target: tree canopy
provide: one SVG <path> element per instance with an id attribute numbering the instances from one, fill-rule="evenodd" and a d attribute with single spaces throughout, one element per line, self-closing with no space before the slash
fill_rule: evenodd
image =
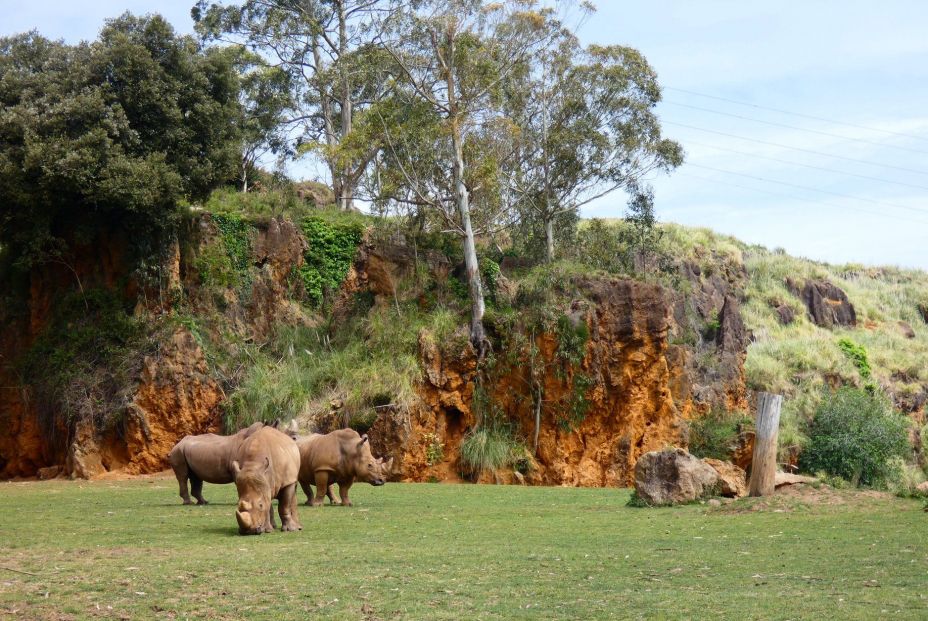
<path id="1" fill-rule="evenodd" d="M 229 52 L 220 49 L 202 50 L 192 37 L 178 36 L 161 16 L 137 17 L 127 14 L 108 22 L 95 42 L 72 45 L 46 39 L 36 32 L 0 39 L 0 239 L 23 266 L 35 261 L 68 240 L 89 232 L 104 221 L 159 228 L 174 219 L 179 201 L 204 198 L 213 188 L 232 179 L 239 159 L 241 107 L 239 79 Z"/>

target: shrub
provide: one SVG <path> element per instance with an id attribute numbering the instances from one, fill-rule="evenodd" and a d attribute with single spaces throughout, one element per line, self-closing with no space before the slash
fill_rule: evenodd
<path id="1" fill-rule="evenodd" d="M 849 339 L 843 338 L 838 341 L 838 346 L 841 350 L 852 362 L 859 372 L 862 379 L 869 380 L 872 375 L 872 370 L 869 363 L 866 348 L 861 345 L 855 343 Z"/>
<path id="2" fill-rule="evenodd" d="M 824 397 L 818 408 L 810 425 L 808 445 L 800 456 L 800 467 L 808 472 L 823 471 L 846 479 L 857 485 L 877 485 L 885 482 L 888 472 L 887 461 L 893 457 L 903 457 L 908 451 L 907 420 L 893 411 L 888 401 L 880 394 L 861 389 L 846 387 Z"/>
<path id="3" fill-rule="evenodd" d="M 50 440 L 57 445 L 66 439 L 55 434 L 77 420 L 91 419 L 98 428 L 103 428 L 114 422 L 126 409 L 128 392 L 141 361 L 152 349 L 153 340 L 148 340 L 149 328 L 126 311 L 123 302 L 110 290 L 92 289 L 82 294 L 68 294 L 60 300 L 50 324 L 20 361 L 18 369 L 24 380 L 33 386 L 40 421 Z"/>
<path id="4" fill-rule="evenodd" d="M 426 444 L 426 461 L 428 466 L 432 466 L 440 462 L 444 459 L 444 446 L 437 434 L 433 433 L 429 433 L 424 435 L 424 439 Z"/>
<path id="5" fill-rule="evenodd" d="M 892 457 L 887 462 L 887 467 L 886 486 L 889 491 L 900 497 L 911 498 L 926 496 L 917 490 L 917 486 L 925 480 L 925 474 L 920 468 L 914 465 L 908 464 L 900 457 Z"/>
<path id="6" fill-rule="evenodd" d="M 313 307 L 320 308 L 325 297 L 338 290 L 348 273 L 363 235 L 363 225 L 356 220 L 335 221 L 320 215 L 303 219 L 302 229 L 307 239 L 308 248 L 305 254 L 305 262 L 300 271 L 307 296 Z"/>
<path id="7" fill-rule="evenodd" d="M 736 441 L 744 426 L 750 426 L 753 420 L 743 412 L 730 412 L 723 409 L 713 409 L 703 417 L 690 422 L 689 431 L 689 452 L 697 457 L 729 460 L 732 452 L 735 448 Z"/>
<path id="8" fill-rule="evenodd" d="M 491 424 L 482 426 L 469 432 L 465 437 L 461 445 L 460 450 L 462 464 L 472 472 L 478 474 L 483 471 L 492 471 L 505 467 L 512 462 L 515 452 L 519 446 L 508 427 L 500 424 Z"/>

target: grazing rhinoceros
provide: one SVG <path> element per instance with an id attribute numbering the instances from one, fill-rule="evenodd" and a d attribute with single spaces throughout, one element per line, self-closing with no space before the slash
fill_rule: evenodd
<path id="1" fill-rule="evenodd" d="M 192 504 L 188 490 L 188 478 L 190 482 L 190 490 L 200 506 L 208 503 L 202 496 L 203 481 L 220 485 L 234 482 L 234 475 L 231 464 L 237 451 L 248 437 L 265 425 L 261 422 L 257 422 L 231 436 L 223 436 L 211 433 L 185 436 L 170 451 L 168 459 L 179 483 L 180 495 L 185 505 Z"/>
<path id="2" fill-rule="evenodd" d="M 231 464 L 239 499 L 235 514 L 240 534 L 259 534 L 272 531 L 276 528 L 272 508 L 272 499 L 277 498 L 282 531 L 303 530 L 297 516 L 296 488 L 300 466 L 300 453 L 293 439 L 275 428 L 266 426 L 257 430 L 242 442 Z"/>
<path id="3" fill-rule="evenodd" d="M 373 458 L 367 436 L 362 436 L 352 429 L 340 429 L 327 434 L 311 434 L 296 440 L 301 459 L 299 478 L 302 489 L 307 494 L 307 505 L 318 506 L 322 504 L 324 496 L 328 496 L 331 502 L 335 504 L 330 485 L 337 483 L 342 506 L 353 505 L 348 497 L 349 489 L 356 479 L 367 482 L 375 486 L 383 485 L 391 470 L 393 459 L 385 460 Z M 311 486 L 316 485 L 316 492 L 314 497 Z"/>

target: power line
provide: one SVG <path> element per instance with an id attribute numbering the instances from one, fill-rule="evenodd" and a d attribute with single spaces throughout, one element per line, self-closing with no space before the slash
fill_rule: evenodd
<path id="1" fill-rule="evenodd" d="M 805 202 L 820 206 L 824 206 L 851 210 L 883 218 L 904 221 L 913 222 L 921 224 L 928 224 L 928 221 L 902 216 L 891 215 L 877 212 L 861 208 L 820 201 L 774 192 L 759 188 L 734 183 L 684 172 L 678 172 L 674 175 L 679 175 L 717 184 L 761 193 L 781 198 Z"/>
<path id="2" fill-rule="evenodd" d="M 851 141 L 877 146 L 883 148 L 889 148 L 928 155 L 928 151 L 889 144 L 861 138 L 852 137 L 780 123 L 745 116 L 711 109 L 672 101 L 665 101 L 664 103 L 676 106 L 710 113 L 722 116 L 744 120 L 776 127 L 789 129 L 819 135 Z"/>
<path id="3" fill-rule="evenodd" d="M 863 164 L 880 167 L 898 170 L 921 175 L 928 176 L 928 172 L 921 170 L 914 169 L 865 160 L 836 155 L 818 151 L 750 138 L 713 130 L 676 122 L 663 120 L 662 123 L 723 136 L 770 146 L 813 154 L 821 156 Z"/>
<path id="4" fill-rule="evenodd" d="M 789 165 L 838 174 L 884 183 L 924 190 L 928 190 L 928 186 L 913 184 L 875 177 L 853 173 L 836 169 L 811 165 L 802 163 L 728 148 L 689 140 L 687 144 L 696 145 L 746 156 L 758 158 L 777 162 Z"/>
<path id="5" fill-rule="evenodd" d="M 817 116 L 749 103 L 694 91 L 665 86 L 664 89 L 731 103 L 738 105 L 776 112 L 782 114 L 803 118 L 826 122 L 834 124 L 877 132 L 900 137 L 905 137 L 928 142 L 928 138 L 911 134 L 876 128 L 823 117 Z"/>
<path id="6" fill-rule="evenodd" d="M 871 203 L 880 206 L 907 210 L 922 213 L 928 213 L 928 210 L 918 208 L 914 207 L 884 202 L 866 198 L 849 195 L 781 181 L 769 179 L 748 174 L 697 164 L 690 163 L 687 165 L 714 171 L 762 181 L 808 191 L 812 191 L 848 199 Z"/>

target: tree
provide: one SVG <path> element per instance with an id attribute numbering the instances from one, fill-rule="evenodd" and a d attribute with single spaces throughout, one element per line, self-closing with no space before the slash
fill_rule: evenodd
<path id="1" fill-rule="evenodd" d="M 641 206 L 648 195 L 640 180 L 654 170 L 669 171 L 683 163 L 683 151 L 678 143 L 662 138 L 660 125 L 653 109 L 661 99 L 656 74 L 637 50 L 620 46 L 593 46 L 583 49 L 574 35 L 557 23 L 552 21 L 550 44 L 538 50 L 531 63 L 523 65 L 524 71 L 513 75 L 507 84 L 506 110 L 518 128 L 518 155 L 509 162 L 507 178 L 513 198 L 528 217 L 538 219 L 544 231 L 546 261 L 554 260 L 555 224 L 562 216 L 576 214 L 582 206 L 617 189 L 624 188 L 632 194 L 635 205 Z"/>
<path id="2" fill-rule="evenodd" d="M 206 41 L 222 41 L 239 45 L 259 53 L 267 64 L 288 72 L 300 112 L 288 121 L 303 128 L 299 140 L 302 152 L 315 152 L 321 156 L 329 170 L 337 202 L 344 210 L 352 207 L 356 189 L 378 147 L 376 143 L 360 150 L 347 148 L 346 142 L 354 130 L 358 114 L 383 96 L 386 81 L 378 69 L 379 48 L 375 45 L 384 22 L 394 9 L 397 0 L 250 0 L 230 5 L 199 0 L 191 12 L 198 32 Z"/>
<path id="3" fill-rule="evenodd" d="M 487 3 L 481 0 L 435 0 L 421 3 L 403 13 L 395 31 L 396 37 L 386 48 L 398 66 L 403 84 L 438 122 L 437 136 L 447 138 L 438 141 L 444 148 L 436 153 L 438 163 L 443 161 L 450 174 L 457 227 L 462 237 L 465 266 L 471 302 L 471 340 L 482 358 L 488 345 L 482 320 L 485 306 L 471 214 L 472 189 L 467 189 L 468 172 L 466 150 L 469 138 L 477 137 L 497 118 L 495 105 L 503 82 L 529 55 L 545 35 L 546 12 L 535 12 L 531 0 L 511 0 L 507 2 Z M 406 171 L 406 180 L 413 195 L 424 204 L 441 208 L 442 204 L 412 173 L 411 169 Z"/>
<path id="4" fill-rule="evenodd" d="M 193 38 L 176 36 L 168 23 L 159 16 L 136 17 L 126 14 L 107 23 L 98 41 L 71 46 L 46 39 L 33 32 L 0 40 L 0 239 L 22 267 L 51 258 L 62 262 L 75 238 L 91 239 L 100 223 L 130 227 L 150 235 L 172 225 L 180 199 L 202 199 L 215 187 L 232 179 L 238 157 L 239 80 L 229 57 L 218 51 L 202 52 Z"/>
<path id="5" fill-rule="evenodd" d="M 242 75 L 241 101 L 242 105 L 241 131 L 242 137 L 242 152 L 239 177 L 242 192 L 248 192 L 250 180 L 255 174 L 260 160 L 270 154 L 281 156 L 292 154 L 283 118 L 284 114 L 293 107 L 289 74 L 275 67 L 268 67 L 253 53 L 246 52 L 237 55 L 237 64 Z"/>

